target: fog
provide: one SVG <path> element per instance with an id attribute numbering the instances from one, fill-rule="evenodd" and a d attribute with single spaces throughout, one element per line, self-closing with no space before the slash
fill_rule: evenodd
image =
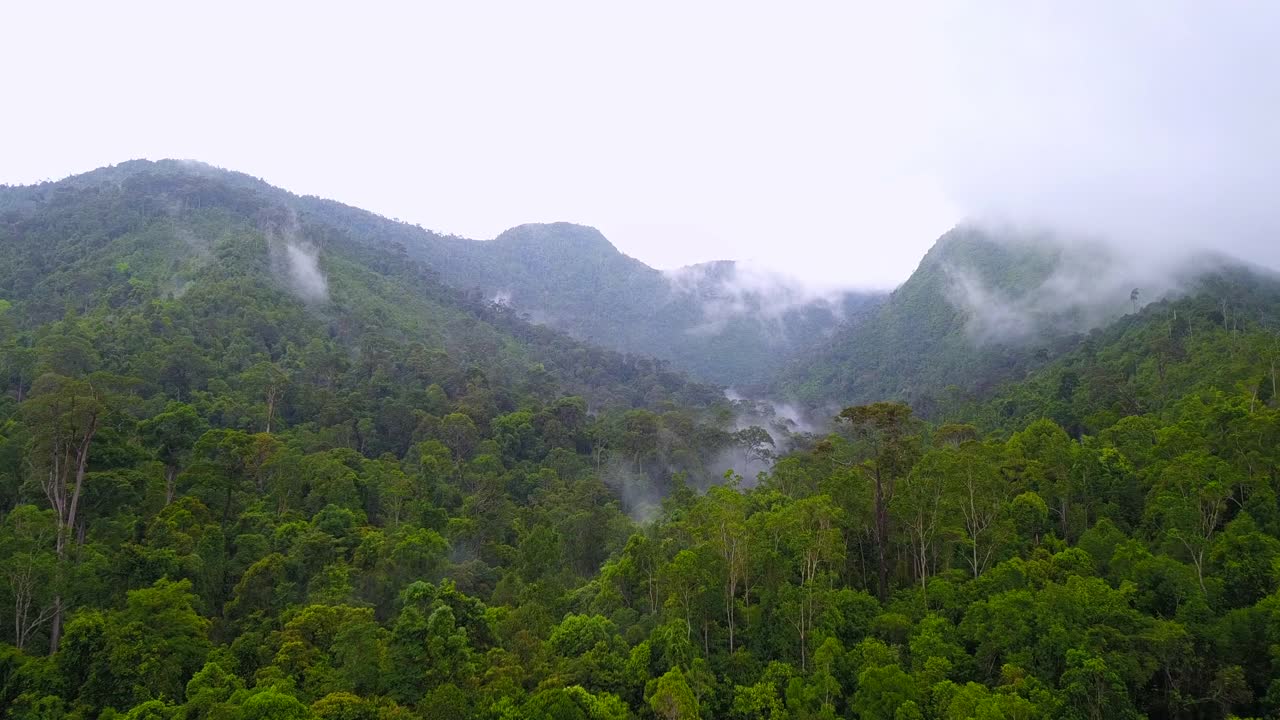
<path id="1" fill-rule="evenodd" d="M 309 244 L 291 242 L 286 245 L 290 281 L 293 287 L 303 299 L 314 301 L 323 301 L 328 299 L 328 290 L 326 278 L 319 267 L 317 250 Z"/>
<path id="2" fill-rule="evenodd" d="M 1280 22 L 1280 6 L 1273 3 L 1158 2 L 1057 5 L 1013 2 L 990 12 L 958 14 L 948 38 L 945 86 L 953 88 L 932 155 L 946 191 L 969 220 L 1004 226 L 1010 223 L 1045 228 L 1082 245 L 1105 243 L 1126 266 L 1171 271 L 1198 250 L 1214 250 L 1273 267 L 1280 265 L 1280 215 L 1271 196 L 1280 179 L 1280 86 L 1272 80 L 1280 66 L 1280 47 L 1273 41 Z M 1057 292 L 1068 293 L 1109 283 L 1118 272 L 1113 267 L 1102 277 L 1065 278 Z M 1163 277 L 1136 280 L 1149 285 Z"/>
<path id="3" fill-rule="evenodd" d="M 1101 240 L 1025 230 L 1004 225 L 982 228 L 984 236 L 1005 244 L 1016 252 L 1036 252 L 1053 258 L 1053 269 L 1036 285 L 1014 292 L 991 286 L 984 279 L 982 269 L 953 260 L 944 265 L 947 299 L 965 313 L 968 336 L 977 344 L 994 341 L 1018 343 L 1089 330 L 1126 313 L 1136 311 L 1146 304 L 1189 291 L 1199 276 L 1222 266 L 1227 260 L 1224 256 L 1183 248 L 1155 254 L 1136 247 L 1121 248 Z"/>
<path id="4" fill-rule="evenodd" d="M 766 332 L 766 338 L 780 344 L 790 342 L 787 331 L 792 314 L 800 311 L 823 313 L 830 318 L 831 327 L 844 317 L 847 291 L 816 287 L 799 278 L 749 262 L 719 262 L 688 266 L 663 273 L 674 292 L 695 297 L 702 321 L 686 331 L 692 334 L 714 335 L 723 331 L 728 323 L 737 318 L 748 316 L 759 323 Z"/>
<path id="5" fill-rule="evenodd" d="M 270 257 L 275 273 L 291 291 L 301 299 L 310 303 L 326 302 L 329 298 L 327 280 L 319 262 L 319 249 L 304 236 L 296 212 L 291 209 L 280 209 L 261 219 L 261 229 L 267 238 Z"/>

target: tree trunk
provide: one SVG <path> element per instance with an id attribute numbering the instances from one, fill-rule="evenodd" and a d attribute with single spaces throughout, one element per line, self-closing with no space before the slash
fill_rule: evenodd
<path id="1" fill-rule="evenodd" d="M 59 647 L 62 628 L 62 613 L 63 609 L 61 595 L 59 594 L 54 597 L 54 610 L 51 623 L 50 638 L 50 655 L 55 655 Z"/>
<path id="2" fill-rule="evenodd" d="M 171 504 L 175 498 L 176 492 L 176 483 L 177 467 L 173 465 L 167 465 L 165 469 L 165 506 Z"/>
<path id="3" fill-rule="evenodd" d="M 1061 540 L 1068 541 L 1069 515 L 1070 503 L 1065 491 L 1061 501 L 1060 520 L 1060 526 L 1062 535 Z"/>
<path id="4" fill-rule="evenodd" d="M 60 503 L 57 527 L 56 551 L 60 576 L 65 563 L 67 539 L 66 534 L 77 527 L 78 504 L 87 470 L 90 446 L 97 429 L 97 416 L 91 419 L 89 426 L 76 449 L 76 463 L 75 482 L 69 505 Z M 63 609 L 62 597 L 60 591 L 54 596 L 54 612 L 51 624 L 50 639 L 50 655 L 56 653 L 59 647 L 62 631 Z M 60 484 L 57 490 L 65 499 L 65 482 L 60 478 L 54 481 Z M 64 506 L 66 510 L 65 515 L 61 512 Z"/>
<path id="5" fill-rule="evenodd" d="M 889 524 L 888 510 L 883 486 L 878 467 L 875 473 L 875 492 L 876 536 L 878 567 L 878 597 L 882 603 L 888 599 L 888 564 L 887 551 Z"/>
<path id="6" fill-rule="evenodd" d="M 730 654 L 734 652 L 735 644 L 734 607 L 734 598 L 731 589 L 726 591 L 726 612 L 728 635 L 728 646 Z"/>

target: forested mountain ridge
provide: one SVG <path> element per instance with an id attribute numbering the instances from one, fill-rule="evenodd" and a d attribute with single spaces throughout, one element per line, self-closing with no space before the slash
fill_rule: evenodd
<path id="1" fill-rule="evenodd" d="M 244 176 L 144 165 L 34 188 L 0 188 L 0 397 L 0 718 L 19 720 L 567 720 L 1017 719 L 1274 717 L 1280 709 L 1280 402 L 1276 392 L 1278 286 L 1258 271 L 1221 268 L 1191 294 L 1141 307 L 1125 293 L 1119 319 L 1078 338 L 1080 308 L 1044 310 L 1072 341 L 1024 376 L 934 403 L 927 423 L 905 403 L 877 402 L 840 409 L 828 434 L 800 436 L 766 473 L 706 484 L 729 456 L 738 469 L 784 450 L 736 420 L 717 390 L 689 382 L 654 361 L 602 351 L 522 320 L 500 302 L 453 288 L 363 222 L 400 226 L 353 210 L 344 223 Z M 1058 259 L 1000 265 L 1000 248 L 985 248 L 1005 298 L 1044 286 Z M 939 294 L 919 291 L 933 311 Z"/>
<path id="2" fill-rule="evenodd" d="M 1075 435 L 1093 434 L 1130 415 L 1163 412 L 1189 395 L 1222 393 L 1247 397 L 1255 406 L 1270 403 L 1276 395 L 1280 357 L 1280 275 L 1266 269 L 1237 263 L 1208 261 L 1185 294 L 1164 298 L 1088 333 L 1070 350 L 1020 379 L 994 388 L 990 397 L 951 398 L 938 408 L 944 419 L 964 417 L 991 428 L 1017 428 L 1039 417 L 1051 418 Z"/>
<path id="3" fill-rule="evenodd" d="M 879 293 L 841 292 L 826 298 L 809 297 L 801 288 L 777 277 L 753 277 L 732 261 L 705 263 L 665 273 L 621 253 L 595 228 L 565 223 L 521 225 L 506 231 L 492 240 L 479 242 L 459 238 L 420 236 L 411 230 L 401 240 L 411 256 L 424 260 L 449 282 L 461 288 L 480 288 L 487 296 L 508 304 L 533 319 L 602 346 L 663 358 L 699 379 L 726 385 L 757 385 L 765 383 L 787 358 L 806 349 L 827 335 L 851 312 L 880 301 Z"/>
<path id="4" fill-rule="evenodd" d="M 1169 265 L 1145 266 L 1103 244 L 1063 240 L 1050 234 L 963 225 L 941 236 L 914 273 L 883 302 L 842 325 L 818 350 L 793 359 L 774 381 L 774 393 L 820 408 L 889 399 L 909 402 L 919 412 L 932 416 L 961 399 L 986 399 L 1003 383 L 1020 380 L 1062 354 L 1080 347 L 1088 332 L 1107 328 L 1145 303 L 1202 296 L 1215 303 L 1240 294 L 1237 288 L 1280 287 L 1274 273 L 1236 260 L 1206 253 Z M 1280 313 L 1274 298 L 1257 296 L 1250 302 L 1254 312 Z"/>
<path id="5" fill-rule="evenodd" d="M 661 358 L 700 380 L 727 385 L 764 384 L 789 357 L 829 334 L 849 312 L 878 302 L 883 295 L 873 292 L 842 292 L 815 298 L 785 278 L 745 273 L 732 261 L 707 263 L 665 273 L 621 253 L 596 229 L 571 223 L 531 224 L 508 229 L 492 240 L 480 241 L 438 233 L 316 197 L 297 197 L 249 177 L 204 166 L 163 161 L 156 166 L 170 172 L 196 172 L 251 186 L 306 215 L 343 229 L 362 243 L 400 245 L 408 257 L 427 263 L 443 281 L 463 291 L 477 290 L 487 299 L 507 304 L 531 319 L 602 347 Z"/>
<path id="6" fill-rule="evenodd" d="M 872 292 L 838 292 L 826 297 L 811 296 L 786 278 L 743 271 L 732 261 L 708 263 L 665 273 L 621 253 L 596 229 L 567 223 L 521 225 L 485 242 L 444 235 L 332 201 L 309 196 L 299 197 L 249 176 L 193 162 L 168 160 L 156 162 L 132 161 L 39 186 L 9 189 L 8 203 L 14 207 L 79 189 L 119 185 L 136 176 L 201 178 L 225 191 L 253 192 L 314 221 L 344 230 L 354 241 L 375 247 L 400 245 L 407 257 L 426 263 L 443 281 L 462 291 L 478 290 L 485 299 L 503 302 L 533 320 L 605 348 L 658 357 L 701 380 L 726 385 L 763 385 L 791 355 L 803 351 L 830 333 L 849 312 L 878 302 L 883 295 Z"/>
<path id="7" fill-rule="evenodd" d="M 603 406 L 654 406 L 687 388 L 686 404 L 704 406 L 718 397 L 714 389 L 693 385 L 654 361 L 598 350 L 520 320 L 509 310 L 445 284 L 430 268 L 410 260 L 396 244 L 358 237 L 294 207 L 293 196 L 244 176 L 185 163 L 127 163 L 47 186 L 0 189 L 1 240 L 10 261 L 0 268 L 0 296 L 13 306 L 10 315 L 19 330 L 32 331 L 65 315 L 99 314 L 115 323 L 121 311 L 157 312 L 155 302 L 191 305 L 186 293 L 195 288 L 210 294 L 202 300 L 227 306 L 206 309 L 204 318 L 215 319 L 215 312 L 237 310 L 236 320 L 273 326 L 270 353 L 287 349 L 278 334 L 301 325 L 328 336 L 326 340 L 357 347 L 368 342 L 421 343 L 427 351 L 449 351 L 504 378 L 519 378 L 540 362 L 538 372 L 565 373 L 555 378 Z M 256 308 L 241 302 L 257 294 L 269 306 L 306 319 L 277 324 L 251 317 Z M 595 382 L 585 375 L 594 362 L 626 375 L 625 383 Z M 226 338 L 188 329 L 208 342 L 226 342 Z M 638 371 L 652 382 L 634 383 Z"/>
<path id="8" fill-rule="evenodd" d="M 782 393 L 815 405 L 833 398 L 840 402 L 864 402 L 882 399 L 901 399 L 923 408 L 931 405 L 944 388 L 954 384 L 973 391 L 988 389 L 993 379 L 1016 377 L 1035 362 L 1022 337 L 1011 343 L 998 336 L 978 340 L 968 329 L 969 316 L 955 290 L 961 272 L 965 280 L 1007 295 L 1027 292 L 1044 281 L 1055 269 L 1060 258 L 1051 246 L 1032 243 L 1007 243 L 977 228 L 957 228 L 942 237 L 920 262 L 918 269 L 879 306 L 837 331 L 818 353 L 797 359 L 782 374 L 778 383 Z M 1061 337 L 1059 330 L 1042 340 L 1050 342 Z"/>

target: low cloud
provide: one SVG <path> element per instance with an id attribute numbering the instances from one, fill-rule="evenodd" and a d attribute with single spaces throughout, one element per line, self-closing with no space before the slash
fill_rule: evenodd
<path id="1" fill-rule="evenodd" d="M 696 335 L 715 335 L 724 331 L 730 323 L 740 319 L 748 319 L 761 325 L 768 331 L 766 337 L 779 344 L 789 342 L 791 325 L 805 316 L 819 315 L 830 328 L 845 316 L 846 306 L 864 294 L 836 290 L 818 289 L 796 278 L 751 263 L 720 261 L 683 267 L 664 273 L 674 292 L 694 299 L 701 315 L 701 321 L 686 331 Z M 804 329 L 807 333 L 813 326 L 807 324 Z"/>
<path id="2" fill-rule="evenodd" d="M 987 224 L 1018 223 L 1107 244 L 1122 264 L 1119 271 L 1138 271 L 1208 249 L 1274 268 L 1280 267 L 1280 220 L 1271 191 L 1280 181 L 1280 92 L 1258 77 L 1280 60 L 1274 37 L 1280 6 L 1264 3 L 1208 4 L 1183 0 L 1158 3 L 1003 4 L 957 12 L 944 37 L 936 139 L 931 159 L 945 190 L 966 218 Z M 1138 276 L 1133 285 L 1150 284 L 1151 280 Z"/>
<path id="3" fill-rule="evenodd" d="M 1123 247 L 1100 239 L 1036 232 L 1004 225 L 980 230 L 985 237 L 1014 246 L 1015 253 L 1038 253 L 1053 265 L 1043 278 L 1029 287 L 1009 291 L 985 281 L 983 269 L 953 261 L 945 265 L 947 299 L 966 314 L 966 331 L 974 342 L 1026 342 L 1072 333 L 1085 332 L 1154 301 L 1184 293 L 1199 275 L 1222 265 L 1226 258 L 1182 248 L 1172 248 L 1158 257 L 1140 246 Z"/>
<path id="4" fill-rule="evenodd" d="M 328 297 L 327 281 L 318 264 L 318 250 L 308 243 L 290 243 L 286 245 L 290 280 L 293 288 L 304 300 L 319 302 L 326 301 Z"/>
<path id="5" fill-rule="evenodd" d="M 327 279 L 319 263 L 319 250 L 314 243 L 304 237 L 296 212 L 291 208 L 279 208 L 265 214 L 260 221 L 260 226 L 267 237 L 272 260 L 272 266 L 288 287 L 302 300 L 313 303 L 327 302 L 329 298 Z"/>

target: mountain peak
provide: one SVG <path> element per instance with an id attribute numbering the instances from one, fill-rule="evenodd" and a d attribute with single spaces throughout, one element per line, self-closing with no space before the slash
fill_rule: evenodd
<path id="1" fill-rule="evenodd" d="M 568 222 L 555 222 L 551 223 L 531 223 L 515 226 L 503 232 L 494 238 L 493 242 L 524 246 L 555 247 L 581 251 L 608 252 L 619 253 L 616 247 L 596 228 Z"/>

